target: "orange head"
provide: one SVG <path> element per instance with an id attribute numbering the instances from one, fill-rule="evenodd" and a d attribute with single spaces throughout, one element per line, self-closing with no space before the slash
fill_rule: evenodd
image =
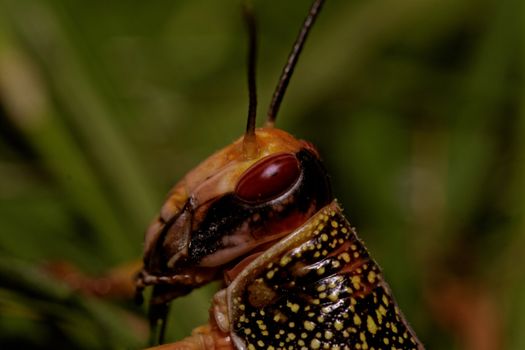
<path id="1" fill-rule="evenodd" d="M 332 200 L 332 196 L 329 181 L 315 148 L 309 143 L 295 138 L 282 130 L 274 128 L 259 128 L 255 132 L 256 151 L 248 156 L 243 138 L 215 153 L 186 175 L 170 192 L 159 214 L 146 233 L 144 252 L 144 268 L 139 278 L 139 286 L 154 284 L 159 286 L 156 297 L 158 303 L 166 302 L 214 279 L 221 278 L 226 271 L 226 281 L 235 277 L 236 271 L 257 254 L 299 226 L 318 210 Z"/>

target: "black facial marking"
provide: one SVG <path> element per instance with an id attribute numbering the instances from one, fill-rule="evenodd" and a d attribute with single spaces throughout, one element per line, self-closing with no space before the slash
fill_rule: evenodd
<path id="1" fill-rule="evenodd" d="M 328 176 L 322 163 L 316 156 L 306 149 L 302 149 L 296 155 L 301 167 L 301 174 L 298 181 L 288 192 L 277 198 L 266 203 L 254 204 L 246 203 L 232 193 L 226 195 L 212 203 L 207 210 L 204 218 L 192 235 L 187 263 L 196 264 L 203 258 L 223 248 L 222 238 L 226 236 L 231 235 L 243 225 L 248 224 L 251 232 L 259 230 L 271 230 L 271 225 L 277 225 L 295 212 L 300 213 L 306 213 L 310 210 L 314 213 L 332 201 L 333 198 Z"/>

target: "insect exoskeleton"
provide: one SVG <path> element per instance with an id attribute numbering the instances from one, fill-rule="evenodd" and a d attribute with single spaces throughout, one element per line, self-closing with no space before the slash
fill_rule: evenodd
<path id="1" fill-rule="evenodd" d="M 245 158 L 242 138 L 214 154 L 190 172 L 171 190 L 159 216 L 147 231 L 145 243 L 144 268 L 140 276 L 139 285 L 157 285 L 153 303 L 162 303 L 175 297 L 189 292 L 193 289 L 225 275 L 230 282 L 240 270 L 258 255 L 308 220 L 311 216 L 332 201 L 332 194 L 327 175 L 316 151 L 310 143 L 296 139 L 284 131 L 274 128 L 261 128 L 256 131 L 257 148 L 255 157 Z"/>
<path id="2" fill-rule="evenodd" d="M 244 136 L 211 156 L 185 176 L 171 191 L 159 214 L 145 235 L 144 266 L 137 280 L 138 290 L 154 284 L 150 305 L 150 316 L 153 328 L 160 324 L 160 341 L 165 327 L 166 306 L 171 300 L 211 281 L 223 279 L 223 288 L 213 297 L 209 324 L 196 329 L 191 337 L 176 343 L 165 345 L 161 349 L 269 349 L 424 349 L 398 308 L 379 268 L 355 233 L 332 194 L 330 182 L 317 150 L 308 142 L 299 140 L 282 130 L 273 127 L 279 106 L 308 33 L 322 5 L 323 0 L 315 0 L 305 21 L 283 71 L 269 109 L 266 127 L 255 129 L 256 96 L 255 91 L 255 20 L 248 8 L 245 12 L 250 36 L 249 61 L 249 80 L 250 102 L 246 132 Z"/>

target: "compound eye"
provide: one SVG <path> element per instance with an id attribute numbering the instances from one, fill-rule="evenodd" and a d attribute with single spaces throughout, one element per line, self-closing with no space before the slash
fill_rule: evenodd
<path id="1" fill-rule="evenodd" d="M 242 176 L 235 189 L 236 195 L 241 199 L 248 202 L 258 203 L 270 200 L 276 198 L 285 192 L 294 185 L 300 175 L 300 170 L 299 163 L 294 154 L 284 153 L 272 155 L 262 159 L 250 167 Z"/>

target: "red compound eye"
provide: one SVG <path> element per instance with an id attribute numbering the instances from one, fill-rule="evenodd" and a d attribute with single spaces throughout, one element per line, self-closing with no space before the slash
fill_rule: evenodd
<path id="1" fill-rule="evenodd" d="M 261 202 L 275 198 L 282 194 L 292 186 L 298 180 L 300 173 L 299 162 L 293 154 L 283 153 L 275 155 L 269 156 L 252 165 L 242 176 L 236 187 L 235 192 L 240 199 L 250 202 Z"/>

